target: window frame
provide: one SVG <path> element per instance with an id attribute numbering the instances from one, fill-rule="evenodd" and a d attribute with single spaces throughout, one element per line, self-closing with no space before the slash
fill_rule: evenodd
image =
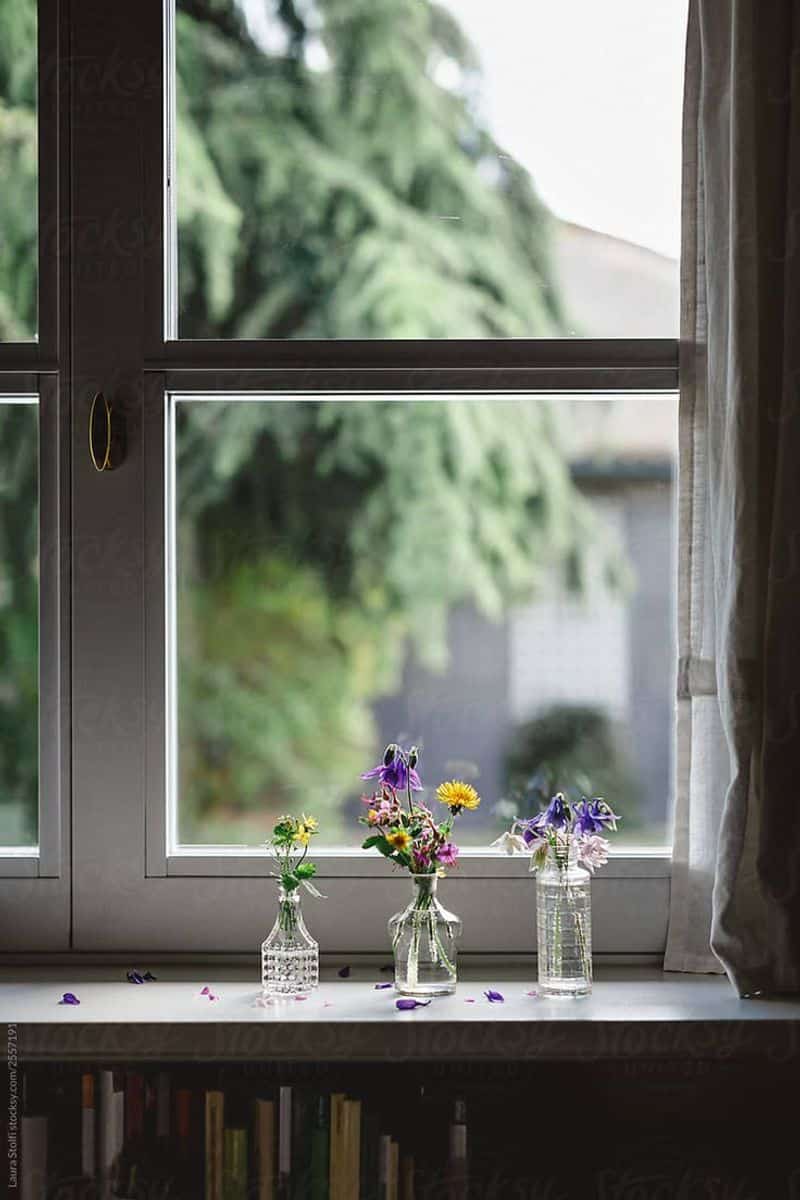
<path id="1" fill-rule="evenodd" d="M 58 758 L 62 783 L 71 775 L 75 803 L 62 787 L 58 933 L 52 921 L 54 902 L 49 900 L 41 946 L 62 945 L 64 926 L 72 950 L 92 954 L 144 952 L 209 954 L 253 952 L 267 927 L 272 899 L 263 858 L 222 853 L 166 858 L 164 792 L 165 729 L 164 642 L 165 397 L 168 393 L 268 391 L 297 392 L 658 392 L 678 389 L 678 339 L 537 339 L 429 342 L 371 341 L 190 341 L 169 337 L 168 305 L 174 293 L 174 254 L 167 234 L 174 191 L 168 137 L 171 37 L 171 0 L 146 0 L 116 9 L 112 28 L 101 0 L 40 0 L 40 52 L 53 69 L 40 74 L 40 221 L 56 220 L 56 254 L 47 255 L 40 236 L 40 343 L 0 347 L 0 381 L 34 371 L 40 389 L 57 388 L 59 429 L 70 421 L 59 459 L 60 534 L 70 548 L 69 571 L 59 558 L 59 684 L 46 680 L 49 696 L 58 686 L 62 737 Z M 404 901 L 408 882 L 358 854 L 323 857 L 322 876 L 329 901 L 313 908 L 314 931 L 328 954 L 386 953 L 385 918 Z M 620 853 L 595 880 L 595 949 L 601 953 L 661 954 L 666 930 L 670 861 L 662 854 Z M 485 953 L 522 953 L 532 951 L 532 888 L 522 861 L 470 853 L 447 887 L 451 903 L 465 919 L 465 950 Z M 119 469 L 98 476 L 86 450 L 86 424 L 92 396 L 102 388 L 126 426 L 126 455 Z M 90 226 L 107 234 L 86 255 L 80 236 Z M 20 889 L 50 880 L 11 880 Z M 14 934 L 4 933 L 0 946 L 15 948 Z M 25 930 L 23 949 L 38 949 Z M 64 680 L 71 662 L 71 692 Z"/>

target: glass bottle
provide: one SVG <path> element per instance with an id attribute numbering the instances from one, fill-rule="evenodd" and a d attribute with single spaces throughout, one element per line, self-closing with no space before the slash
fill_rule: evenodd
<path id="1" fill-rule="evenodd" d="M 569 846 L 549 847 L 544 865 L 537 871 L 537 928 L 539 989 L 542 996 L 563 997 L 577 997 L 589 994 L 592 988 L 591 935 L 591 877 L 588 871 L 579 866 L 574 845 L 570 842 Z"/>
<path id="2" fill-rule="evenodd" d="M 420 997 L 450 994 L 455 991 L 457 979 L 457 940 L 461 935 L 462 925 L 461 919 L 443 908 L 437 897 L 438 877 L 432 874 L 411 875 L 413 893 L 406 908 L 392 917 L 388 924 L 394 958 L 395 988 L 401 995 Z"/>
<path id="3" fill-rule="evenodd" d="M 276 920 L 271 932 L 262 944 L 262 992 L 264 996 L 308 994 L 319 985 L 319 947 L 306 928 L 300 902 L 299 889 L 288 891 L 280 885 Z"/>

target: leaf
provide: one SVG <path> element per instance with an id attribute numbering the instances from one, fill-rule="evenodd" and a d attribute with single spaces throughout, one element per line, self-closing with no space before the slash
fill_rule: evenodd
<path id="1" fill-rule="evenodd" d="M 301 880 L 307 880 L 315 875 L 317 869 L 315 864 L 310 862 L 305 862 L 296 866 L 294 874 Z"/>

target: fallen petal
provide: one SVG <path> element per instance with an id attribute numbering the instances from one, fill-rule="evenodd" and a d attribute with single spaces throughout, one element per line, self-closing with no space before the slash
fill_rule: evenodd
<path id="1" fill-rule="evenodd" d="M 133 969 L 127 971 L 126 977 L 129 983 L 138 985 L 145 983 L 144 975 Z"/>
<path id="2" fill-rule="evenodd" d="M 504 1002 L 504 996 L 496 990 L 488 989 L 483 994 L 490 1003 L 497 1003 Z"/>
<path id="3" fill-rule="evenodd" d="M 392 988 L 393 984 L 389 982 L 379 982 L 374 985 L 374 990 L 380 990 Z"/>
<path id="4" fill-rule="evenodd" d="M 79 1005 L 80 1001 L 74 993 L 70 992 L 64 992 L 58 1003 L 61 1005 Z"/>
<path id="5" fill-rule="evenodd" d="M 396 1001 L 396 1008 L 401 1011 L 406 1011 L 415 1009 L 418 1007 L 426 1006 L 430 1004 L 430 1000 L 425 1000 L 423 1001 L 408 997 L 410 998 L 401 998 Z"/>
<path id="6" fill-rule="evenodd" d="M 200 994 L 202 996 L 207 996 L 211 994 L 211 990 L 207 984 L 201 989 Z"/>
<path id="7" fill-rule="evenodd" d="M 531 990 L 525 993 L 525 995 L 529 997 L 538 997 L 538 993 L 539 994 L 537 990 Z"/>
<path id="8" fill-rule="evenodd" d="M 473 1004 L 475 1003 L 475 999 L 473 998 L 465 998 L 464 1002 L 466 1003 Z"/>

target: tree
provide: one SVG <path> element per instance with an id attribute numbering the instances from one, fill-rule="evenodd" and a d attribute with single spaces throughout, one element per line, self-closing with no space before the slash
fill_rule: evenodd
<path id="1" fill-rule="evenodd" d="M 302 801 L 320 780 L 330 808 L 355 775 L 373 737 L 369 702 L 396 679 L 408 645 L 429 664 L 444 664 L 446 615 L 457 604 L 472 603 L 492 617 L 531 594 L 553 564 L 569 568 L 576 580 L 594 527 L 566 469 L 554 408 L 501 397 L 448 403 L 327 400 L 241 404 L 201 401 L 180 405 L 178 425 L 181 813 L 184 837 L 224 839 L 236 815 Z M 550 219 L 526 172 L 496 143 L 480 114 L 478 57 L 446 7 L 422 0 L 179 0 L 177 18 L 177 124 L 180 335 L 185 337 L 406 338 L 549 336 L 565 331 L 549 257 Z M 35 238 L 31 240 L 35 158 L 32 74 L 20 66 L 28 32 L 17 0 L 0 0 L 0 157 L 19 181 L 0 259 L 0 337 L 35 325 Z M 8 538 L 31 522 L 30 511 L 13 496 L 0 513 Z M 35 607 L 24 618 L 35 627 Z"/>

